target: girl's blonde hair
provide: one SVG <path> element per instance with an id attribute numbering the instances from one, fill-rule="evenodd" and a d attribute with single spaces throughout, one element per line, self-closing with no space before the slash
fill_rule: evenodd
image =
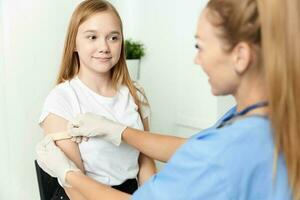
<path id="1" fill-rule="evenodd" d="M 59 72 L 56 83 L 58 84 L 71 79 L 75 77 L 79 73 L 80 65 L 78 53 L 74 51 L 76 46 L 76 38 L 79 26 L 84 22 L 90 17 L 95 14 L 100 12 L 109 11 L 113 12 L 117 17 L 119 21 L 121 28 L 123 38 L 123 33 L 122 22 L 120 17 L 117 11 L 112 4 L 104 0 L 86 0 L 81 2 L 75 10 L 71 18 L 66 36 L 62 59 Z M 137 88 L 131 80 L 129 74 L 126 63 L 124 43 L 124 39 L 122 41 L 121 53 L 120 58 L 115 66 L 111 70 L 111 75 L 113 87 L 116 89 L 122 84 L 127 86 L 135 102 L 138 106 L 138 111 L 141 116 L 141 111 L 140 109 L 142 104 L 148 105 L 147 100 L 145 102 L 141 102 L 140 98 L 139 98 L 137 93 L 138 91 L 146 98 L 143 92 Z"/>
<path id="2" fill-rule="evenodd" d="M 258 60 L 258 65 L 264 74 L 268 90 L 269 110 L 269 116 L 273 129 L 275 144 L 275 164 L 279 154 L 283 153 L 286 162 L 290 186 L 293 192 L 293 196 L 295 200 L 300 200 L 300 101 L 300 41 L 299 37 L 300 33 L 300 0 L 210 0 L 207 6 L 210 11 L 209 13 L 211 22 L 213 24 L 221 29 L 220 37 L 224 40 L 229 52 L 236 44 L 242 41 L 246 42 L 255 47 Z"/>

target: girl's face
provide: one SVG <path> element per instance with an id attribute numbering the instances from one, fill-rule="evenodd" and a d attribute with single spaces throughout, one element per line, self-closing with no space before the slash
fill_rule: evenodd
<path id="1" fill-rule="evenodd" d="M 76 51 L 78 52 L 80 64 L 80 69 L 88 70 L 95 73 L 102 74 L 110 73 L 110 71 L 115 65 L 119 61 L 122 45 L 122 36 L 120 23 L 116 15 L 111 11 L 104 11 L 93 15 L 84 22 L 79 26 L 76 38 Z"/>
<path id="2" fill-rule="evenodd" d="M 224 47 L 224 43 L 217 34 L 219 30 L 210 23 L 207 18 L 207 14 L 208 10 L 206 9 L 199 18 L 197 31 L 196 36 L 196 47 L 198 51 L 195 58 L 195 63 L 201 66 L 203 70 L 208 76 L 211 87 L 212 93 L 215 95 L 222 95 L 233 94 L 236 92 L 239 82 L 239 77 L 236 72 L 234 68 L 235 64 L 234 60 L 235 56 L 234 54 L 225 52 Z"/>

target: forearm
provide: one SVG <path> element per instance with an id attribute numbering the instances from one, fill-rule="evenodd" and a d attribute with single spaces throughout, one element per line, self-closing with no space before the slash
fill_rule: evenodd
<path id="1" fill-rule="evenodd" d="M 69 171 L 66 176 L 66 180 L 72 187 L 78 191 L 88 200 L 99 200 L 103 199 L 122 200 L 129 200 L 131 196 L 126 193 L 121 192 L 110 187 L 100 183 L 84 175 L 83 173 L 79 172 Z"/>
<path id="2" fill-rule="evenodd" d="M 141 152 L 149 157 L 163 162 L 167 162 L 175 152 L 182 144 L 186 142 L 186 139 L 173 136 L 169 136 L 156 134 L 138 130 L 130 128 L 126 128 L 123 133 L 122 136 L 123 141 L 139 150 Z"/>
<path id="3" fill-rule="evenodd" d="M 78 146 L 77 144 L 69 140 L 64 140 L 56 142 L 56 145 L 66 154 L 69 159 L 73 161 L 78 168 L 83 172 L 85 171 L 84 168 L 81 158 Z M 70 200 L 86 200 L 81 193 L 76 190 L 72 188 L 63 187 L 66 193 Z"/>
<path id="4" fill-rule="evenodd" d="M 141 153 L 139 157 L 139 166 L 138 181 L 140 186 L 144 184 L 150 177 L 156 173 L 156 167 L 153 159 L 150 158 Z"/>
<path id="5" fill-rule="evenodd" d="M 66 193 L 70 200 L 87 200 L 81 193 L 73 188 L 70 188 L 64 187 L 64 189 Z"/>

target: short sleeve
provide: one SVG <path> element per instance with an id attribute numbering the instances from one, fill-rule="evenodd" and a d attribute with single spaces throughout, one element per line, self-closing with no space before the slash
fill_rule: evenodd
<path id="1" fill-rule="evenodd" d="M 50 113 L 57 115 L 67 120 L 73 119 L 72 118 L 72 106 L 67 93 L 63 91 L 59 90 L 59 88 L 54 88 L 46 98 L 42 110 L 38 123 L 41 124 L 46 118 Z"/>
<path id="2" fill-rule="evenodd" d="M 149 118 L 151 113 L 150 106 L 148 100 L 147 100 L 145 92 L 142 86 L 136 82 L 134 84 L 138 91 L 137 90 L 137 95 L 139 99 L 142 103 L 140 110 L 141 110 L 141 115 L 142 119 L 144 119 L 148 117 Z"/>

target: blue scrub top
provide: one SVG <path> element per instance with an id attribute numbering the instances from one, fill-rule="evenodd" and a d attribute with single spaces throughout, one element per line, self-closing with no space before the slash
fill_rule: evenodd
<path id="1" fill-rule="evenodd" d="M 226 116 L 236 112 L 236 108 L 233 108 L 220 119 L 214 126 L 195 135 L 179 148 L 173 156 L 160 172 L 155 175 L 133 194 L 132 199 L 135 200 L 292 200 L 291 194 L 288 182 L 286 166 L 283 156 L 279 156 L 276 179 L 273 182 L 273 163 L 274 145 L 272 135 L 272 130 L 268 119 L 261 116 L 250 116 L 237 120 L 232 124 L 220 128 L 216 128 Z"/>

